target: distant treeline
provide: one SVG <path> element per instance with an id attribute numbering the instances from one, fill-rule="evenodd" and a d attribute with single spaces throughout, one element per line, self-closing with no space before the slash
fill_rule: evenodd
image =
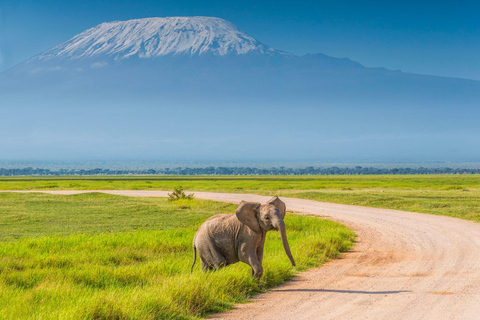
<path id="1" fill-rule="evenodd" d="M 413 168 L 386 168 L 364 167 L 359 166 L 353 167 L 331 167 L 325 168 L 319 167 L 289 168 L 283 167 L 262 168 L 248 167 L 214 167 L 194 168 L 184 167 L 157 169 L 140 169 L 142 170 L 128 169 L 114 170 L 98 168 L 92 169 L 64 169 L 54 170 L 28 167 L 24 168 L 10 169 L 0 168 L 0 176 L 76 176 L 99 175 L 374 175 L 429 174 L 480 174 L 480 168 L 427 168 L 423 167 Z"/>

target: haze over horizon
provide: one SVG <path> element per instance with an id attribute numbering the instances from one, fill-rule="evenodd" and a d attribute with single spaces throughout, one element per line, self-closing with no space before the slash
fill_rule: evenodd
<path id="1" fill-rule="evenodd" d="M 473 146 L 480 144 L 479 117 L 480 81 L 421 75 L 365 66 L 351 60 L 335 58 L 322 53 L 299 56 L 300 46 L 290 54 L 282 47 L 257 38 L 228 20 L 201 15 L 180 18 L 174 13 L 174 17 L 125 20 L 94 25 L 54 44 L 47 50 L 0 74 L 1 115 L 8 120 L 0 128 L 0 135 L 11 138 L 0 140 L 0 160 L 101 160 L 110 159 L 176 161 L 262 161 L 384 162 L 479 162 L 480 151 Z M 307 14 L 300 19 L 312 27 L 305 35 L 290 22 L 288 29 L 272 29 L 272 34 L 288 42 L 289 29 L 300 37 L 315 37 L 316 23 Z M 383 38 L 397 45 L 402 42 L 392 34 Z M 382 45 L 378 40 L 378 47 L 370 46 L 369 52 L 376 53 Z M 379 57 L 395 59 L 401 56 L 380 54 Z M 435 62 L 433 50 L 427 60 Z M 400 60 L 407 61 L 410 57 L 403 55 Z M 365 18 L 360 10 L 357 19 Z M 152 11 L 160 7 L 152 4 Z M 92 16 L 99 17 L 96 9 Z M 390 23 L 397 21 L 390 16 Z M 79 22 L 73 19 L 72 26 Z M 340 37 L 346 44 L 348 39 Z"/>

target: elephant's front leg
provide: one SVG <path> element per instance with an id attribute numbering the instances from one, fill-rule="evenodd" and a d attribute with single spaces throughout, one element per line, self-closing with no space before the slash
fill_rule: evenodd
<path id="1" fill-rule="evenodd" d="M 264 247 L 262 246 L 257 249 L 257 258 L 261 265 L 263 263 L 263 259 Z"/>
<path id="2" fill-rule="evenodd" d="M 247 264 L 251 266 L 252 270 L 252 276 L 253 276 L 259 280 L 263 274 L 263 268 L 261 262 L 257 259 L 256 254 L 254 255 L 252 255 L 248 260 Z"/>
<path id="3" fill-rule="evenodd" d="M 252 269 L 252 275 L 258 279 L 262 276 L 263 272 L 263 268 L 261 262 L 258 260 L 257 255 L 257 250 L 254 246 L 253 248 L 244 248 L 241 253 L 240 260 L 245 263 L 249 265 Z"/>
<path id="4" fill-rule="evenodd" d="M 246 263 L 251 266 L 252 270 L 252 276 L 256 278 L 259 288 L 262 289 L 262 287 L 260 284 L 260 280 L 263 274 L 263 268 L 261 263 L 258 259 L 256 250 L 254 250 L 247 256 Z"/>
<path id="5" fill-rule="evenodd" d="M 261 266 L 262 266 L 263 258 L 263 247 L 258 247 L 256 250 L 256 256 L 258 261 L 260 265 Z M 255 271 L 252 266 L 252 276 L 255 276 Z M 263 272 L 263 267 L 262 269 L 262 274 Z"/>
<path id="6" fill-rule="evenodd" d="M 249 257 L 248 262 L 252 269 L 252 275 L 257 279 L 258 283 L 259 283 L 261 276 L 262 278 L 263 273 L 263 269 L 262 264 L 258 260 L 256 254 L 254 254 Z"/>
<path id="7" fill-rule="evenodd" d="M 259 260 L 257 255 L 257 251 L 259 247 L 257 239 L 254 239 L 254 241 L 245 242 L 240 245 L 239 250 L 239 260 L 249 265 L 252 269 L 252 274 L 257 280 L 260 288 L 260 279 L 263 274 L 263 269 L 262 264 Z"/>

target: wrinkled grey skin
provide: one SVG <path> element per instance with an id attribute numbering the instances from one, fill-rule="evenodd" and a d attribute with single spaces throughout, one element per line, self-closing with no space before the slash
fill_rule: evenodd
<path id="1" fill-rule="evenodd" d="M 192 272 L 195 264 L 197 249 L 200 258 L 203 271 L 218 269 L 241 261 L 251 266 L 253 276 L 259 280 L 263 273 L 262 261 L 266 232 L 272 230 L 279 230 L 285 251 L 291 262 L 292 266 L 296 266 L 290 250 L 286 235 L 285 226 L 283 219 L 286 211 L 286 206 L 278 197 L 274 197 L 263 205 L 259 203 L 242 201 L 237 208 L 235 215 L 223 214 L 211 217 L 202 224 L 195 235 L 193 242 L 193 248 L 194 260 L 191 268 Z"/>

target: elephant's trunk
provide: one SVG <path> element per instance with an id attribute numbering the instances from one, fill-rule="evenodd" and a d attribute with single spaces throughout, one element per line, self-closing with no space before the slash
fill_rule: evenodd
<path id="1" fill-rule="evenodd" d="M 281 236 L 282 244 L 283 242 L 284 249 L 287 255 L 291 262 L 292 266 L 295 266 L 295 262 L 290 250 L 286 235 L 286 232 L 285 225 L 282 219 L 278 223 L 278 228 L 277 228 Z"/>

